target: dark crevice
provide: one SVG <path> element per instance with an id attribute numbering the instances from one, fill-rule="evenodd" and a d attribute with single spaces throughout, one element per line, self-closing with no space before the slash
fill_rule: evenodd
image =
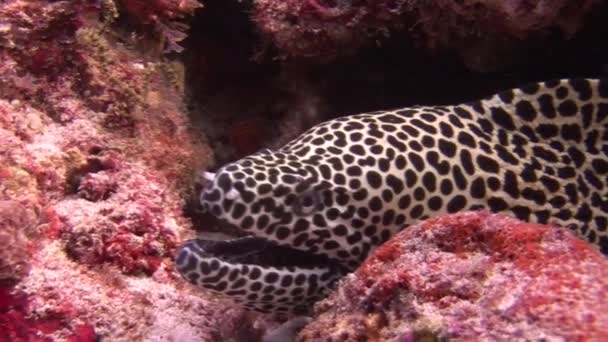
<path id="1" fill-rule="evenodd" d="M 90 157 L 87 161 L 87 163 L 77 168 L 68 171 L 66 179 L 66 185 L 65 194 L 68 195 L 72 194 L 76 194 L 80 185 L 82 178 L 88 174 L 95 173 L 108 169 L 108 167 L 99 159 L 95 157 Z M 98 154 L 98 152 L 94 154 Z"/>
<path id="2" fill-rule="evenodd" d="M 277 126 L 282 120 L 289 120 L 289 113 L 299 110 L 297 102 L 310 100 L 309 106 L 318 106 L 319 115 L 303 126 L 310 126 L 328 118 L 367 111 L 400 107 L 417 104 L 452 104 L 478 99 L 498 91 L 541 80 L 570 77 L 608 77 L 608 46 L 604 43 L 608 32 L 608 4 L 602 4 L 590 12 L 583 28 L 569 40 L 556 30 L 541 33 L 515 45 L 517 51 L 503 51 L 502 53 L 516 55 L 514 63 L 497 72 L 481 73 L 468 70 L 458 56 L 459 51 L 444 51 L 430 52 L 413 44 L 405 33 L 396 32 L 382 42 L 382 46 L 362 49 L 355 55 L 341 58 L 331 63 L 316 65 L 295 60 L 281 61 L 270 44 L 261 38 L 249 17 L 254 11 L 247 2 L 208 0 L 192 22 L 189 38 L 183 43 L 186 48 L 184 57 L 190 106 L 194 119 L 199 121 L 201 130 L 210 137 L 210 143 L 216 150 L 217 160 L 220 165 L 239 158 L 271 143 L 278 133 Z M 250 149 L 242 148 L 239 144 L 246 144 Z M 319 104 L 314 103 L 315 97 L 319 99 Z"/>

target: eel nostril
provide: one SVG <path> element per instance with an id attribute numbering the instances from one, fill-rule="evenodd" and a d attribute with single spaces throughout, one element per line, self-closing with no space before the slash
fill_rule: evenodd
<path id="1" fill-rule="evenodd" d="M 215 173 L 204 171 L 206 172 L 202 172 L 201 177 L 202 175 L 202 178 L 210 182 L 214 180 L 216 175 Z"/>

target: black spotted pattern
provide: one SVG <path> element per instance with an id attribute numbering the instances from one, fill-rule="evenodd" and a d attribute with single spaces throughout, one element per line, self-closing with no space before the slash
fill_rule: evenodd
<path id="1" fill-rule="evenodd" d="M 510 214 L 522 220 L 541 223 L 552 222 L 574 229 L 579 235 L 608 253 L 608 130 L 608 82 L 593 80 L 558 80 L 501 92 L 486 99 L 456 106 L 414 107 L 392 111 L 381 111 L 334 119 L 314 127 L 277 151 L 265 150 L 223 167 L 205 186 L 200 197 L 203 209 L 254 236 L 263 238 L 279 245 L 337 262 L 345 270 L 355 268 L 373 248 L 402 228 L 428 217 L 465 210 L 483 209 Z M 186 243 L 176 257 L 176 266 L 188 281 L 206 288 L 229 295 L 249 309 L 280 314 L 307 312 L 310 303 L 319 299 L 322 290 L 341 275 L 329 266 L 299 266 L 277 267 L 242 260 L 210 257 L 201 246 Z"/>

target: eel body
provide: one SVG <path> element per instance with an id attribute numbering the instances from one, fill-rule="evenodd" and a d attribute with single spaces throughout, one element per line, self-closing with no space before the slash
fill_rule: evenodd
<path id="1" fill-rule="evenodd" d="M 487 210 L 509 214 L 527 222 L 550 223 L 569 228 L 608 254 L 608 80 L 573 79 L 544 82 L 502 92 L 482 100 L 451 106 L 421 106 L 343 117 L 319 124 L 277 151 L 266 150 L 224 166 L 214 174 L 207 173 L 208 182 L 200 196 L 202 207 L 218 218 L 240 228 L 248 237 L 213 243 L 198 239 L 187 241 L 177 253 L 176 268 L 191 283 L 229 296 L 249 309 L 284 315 L 304 313 L 331 283 L 359 265 L 372 249 L 408 225 L 429 217 L 465 210 Z"/>

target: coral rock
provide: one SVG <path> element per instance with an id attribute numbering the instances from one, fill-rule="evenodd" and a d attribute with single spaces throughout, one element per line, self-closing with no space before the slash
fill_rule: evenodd
<path id="1" fill-rule="evenodd" d="M 305 341 L 315 341 L 322 337 L 329 337 L 328 341 L 353 341 L 366 340 L 411 341 L 420 338 L 459 340 L 536 340 L 541 339 L 608 340 L 608 260 L 590 245 L 578 239 L 563 228 L 525 223 L 504 215 L 485 212 L 466 212 L 427 220 L 409 227 L 375 250 L 354 274 L 348 276 L 331 296 L 316 306 L 316 319 L 301 332 L 299 339 Z"/>
<path id="2" fill-rule="evenodd" d="M 28 309 L 29 301 L 25 294 L 10 287 L 0 286 L 0 341 L 12 341 L 16 342 L 27 341 L 54 341 L 51 337 L 45 336 L 64 330 L 70 330 L 70 323 L 66 315 L 68 312 L 51 312 L 39 317 L 33 316 L 28 316 Z M 93 326 L 86 324 L 80 324 L 75 326 L 71 335 L 67 336 L 67 341 L 72 342 L 94 342 L 97 338 Z"/>
<path id="3" fill-rule="evenodd" d="M 570 35 L 576 32 L 584 15 L 590 9 L 593 2 L 589 0 L 581 1 L 564 0 L 554 1 L 539 0 L 529 1 L 514 0 L 504 1 L 481 0 L 447 1 L 391 0 L 367 1 L 314 0 L 255 0 L 253 18 L 261 32 L 267 36 L 278 48 L 283 56 L 320 61 L 331 60 L 340 55 L 352 53 L 363 47 L 378 43 L 393 34 L 405 32 L 405 39 L 430 50 L 451 49 L 461 54 L 470 67 L 481 66 L 479 53 L 485 54 L 487 59 L 497 58 L 509 50 L 503 46 L 515 47 L 514 43 L 550 28 L 557 28 Z M 469 53 L 471 49 L 478 54 Z M 493 61 L 498 64 L 504 61 Z"/>
<path id="4" fill-rule="evenodd" d="M 103 15 L 95 10 L 97 1 L 75 1 L 7 0 L 0 3 L 0 204 L 0 341 L 92 341 L 101 339 L 115 341 L 213 340 L 225 324 L 237 326 L 250 324 L 241 309 L 215 301 L 184 286 L 171 266 L 176 241 L 191 234 L 189 221 L 183 216 L 183 193 L 188 188 L 196 163 L 203 169 L 211 157 L 208 148 L 194 142 L 180 93 L 166 80 L 161 61 L 142 54 L 128 44 L 118 43 L 111 26 L 98 21 Z M 156 1 L 173 8 L 192 1 Z"/>
<path id="5" fill-rule="evenodd" d="M 141 23 L 145 24 L 152 25 L 155 31 L 161 35 L 165 43 L 165 52 L 180 52 L 184 49 L 178 43 L 185 38 L 188 25 L 178 20 L 191 15 L 195 10 L 202 6 L 197 0 L 117 0 L 117 2 L 124 11 Z M 114 8 L 109 11 L 117 11 L 119 10 L 111 5 L 108 8 Z M 105 0 L 106 4 L 114 4 L 111 0 Z M 111 12 L 110 16 L 117 16 Z"/>
<path id="6" fill-rule="evenodd" d="M 31 252 L 29 247 L 31 243 L 30 239 L 36 235 L 35 228 L 37 220 L 35 209 L 31 207 L 29 208 L 16 201 L 7 200 L 5 201 L 0 201 L 0 247 L 0 282 L 9 282 L 19 280 L 28 273 L 30 266 L 30 262 Z"/>

